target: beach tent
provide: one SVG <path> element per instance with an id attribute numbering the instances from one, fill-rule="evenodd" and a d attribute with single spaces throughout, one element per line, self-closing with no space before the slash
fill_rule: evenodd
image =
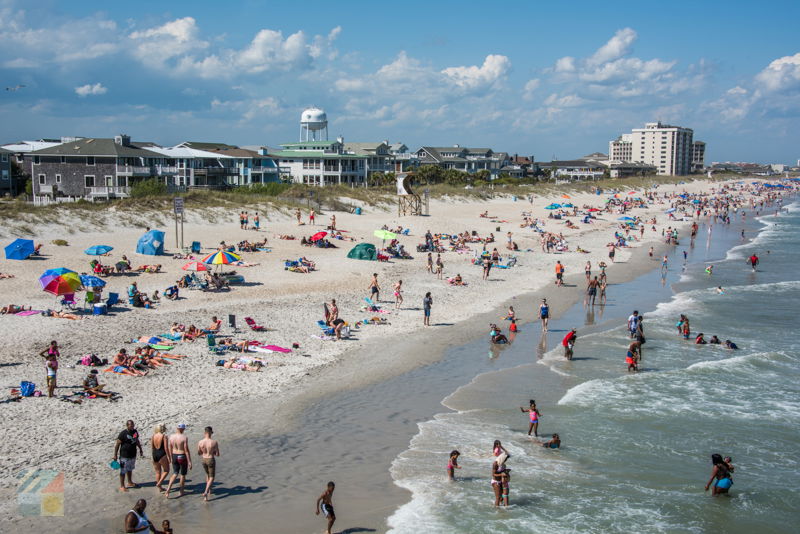
<path id="1" fill-rule="evenodd" d="M 34 253 L 34 244 L 32 240 L 24 239 L 17 239 L 13 242 L 5 247 L 5 253 L 6 259 L 19 260 L 24 260 Z"/>
<path id="2" fill-rule="evenodd" d="M 376 261 L 377 257 L 376 249 L 374 245 L 367 243 L 362 243 L 357 245 L 348 253 L 347 258 L 354 259 Z"/>
<path id="3" fill-rule="evenodd" d="M 136 251 L 138 254 L 151 255 L 160 255 L 164 253 L 163 244 L 164 246 L 164 232 L 157 230 L 150 230 L 138 239 Z"/>

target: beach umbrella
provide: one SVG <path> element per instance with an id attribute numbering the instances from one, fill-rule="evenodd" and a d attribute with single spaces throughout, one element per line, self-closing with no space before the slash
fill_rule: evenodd
<path id="1" fill-rule="evenodd" d="M 40 285 L 44 291 L 57 296 L 73 293 L 81 287 L 81 281 L 77 273 L 65 268 L 58 268 L 45 271 L 39 278 Z"/>
<path id="2" fill-rule="evenodd" d="M 24 260 L 33 254 L 35 248 L 32 240 L 24 239 L 17 239 L 5 247 L 5 253 L 6 259 L 19 260 Z"/>
<path id="3" fill-rule="evenodd" d="M 600 209 L 596 208 L 591 208 L 586 211 L 591 212 L 597 212 L 601 211 Z"/>
<path id="4" fill-rule="evenodd" d="M 182 267 L 183 270 L 188 271 L 208 271 L 207 266 L 201 262 L 194 261 L 186 264 Z"/>
<path id="5" fill-rule="evenodd" d="M 666 210 L 665 213 L 670 214 L 668 213 L 672 213 L 676 211 L 676 208 L 670 208 Z"/>
<path id="6" fill-rule="evenodd" d="M 113 247 L 106 245 L 94 245 L 85 250 L 84 253 L 88 255 L 93 255 L 98 256 L 106 254 L 112 250 L 113 250 Z"/>
<path id="7" fill-rule="evenodd" d="M 637 193 L 635 191 L 631 191 L 627 194 L 629 195 L 633 195 Z"/>
<path id="8" fill-rule="evenodd" d="M 631 217 L 625 216 L 619 218 L 616 220 L 625 221 L 634 221 L 635 219 Z"/>
<path id="9" fill-rule="evenodd" d="M 322 239 L 328 235 L 326 231 L 320 231 L 311 236 L 310 241 L 314 242 L 318 241 Z"/>
<path id="10" fill-rule="evenodd" d="M 373 231 L 373 235 L 385 241 L 386 240 L 396 239 L 398 237 L 395 233 L 380 229 Z"/>
<path id="11" fill-rule="evenodd" d="M 562 205 L 562 207 L 569 208 L 575 207 L 570 203 L 566 203 Z"/>
<path id="12" fill-rule="evenodd" d="M 106 286 L 106 281 L 105 281 L 98 277 L 91 275 L 80 275 L 79 280 L 80 278 L 81 285 L 87 288 L 102 287 Z"/>
<path id="13" fill-rule="evenodd" d="M 567 199 L 571 199 L 571 197 L 570 196 L 566 194 L 562 194 L 561 197 L 562 198 Z"/>
<path id="14" fill-rule="evenodd" d="M 210 254 L 201 261 L 205 264 L 214 265 L 223 265 L 232 263 L 241 260 L 241 257 L 234 253 L 226 251 L 217 251 L 211 254 Z"/>
<path id="15" fill-rule="evenodd" d="M 551 203 L 551 204 L 545 207 L 545 209 L 550 210 L 558 209 L 562 207 L 560 204 L 556 203 Z"/>

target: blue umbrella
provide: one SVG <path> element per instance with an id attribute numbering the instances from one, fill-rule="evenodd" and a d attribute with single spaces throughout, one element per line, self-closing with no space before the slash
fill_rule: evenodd
<path id="1" fill-rule="evenodd" d="M 34 244 L 32 240 L 24 239 L 17 239 L 13 242 L 5 247 L 5 253 L 6 259 L 21 260 L 27 259 L 34 251 Z"/>
<path id="2" fill-rule="evenodd" d="M 563 204 L 562 207 L 570 208 L 574 207 L 573 204 L 569 203 L 565 203 L 567 204 Z"/>
<path id="3" fill-rule="evenodd" d="M 551 204 L 545 207 L 545 209 L 552 210 L 557 209 L 562 207 L 560 204 L 556 203 L 551 203 Z"/>
<path id="4" fill-rule="evenodd" d="M 113 247 L 106 245 L 95 245 L 90 247 L 83 252 L 88 255 L 93 255 L 97 256 L 106 254 L 112 250 L 113 250 Z"/>
<path id="5" fill-rule="evenodd" d="M 618 218 L 618 220 L 623 221 L 635 221 L 635 219 L 631 217 L 625 216 Z"/>
<path id="6" fill-rule="evenodd" d="M 89 288 L 100 287 L 104 287 L 106 284 L 106 282 L 98 277 L 91 275 L 80 275 L 80 280 L 83 286 Z"/>
<path id="7" fill-rule="evenodd" d="M 668 213 L 672 213 L 676 211 L 676 208 L 670 208 L 666 210 L 665 213 L 670 214 Z"/>

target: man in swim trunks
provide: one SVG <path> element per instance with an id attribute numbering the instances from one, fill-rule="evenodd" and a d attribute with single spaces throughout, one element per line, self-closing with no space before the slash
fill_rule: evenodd
<path id="1" fill-rule="evenodd" d="M 327 488 L 317 500 L 316 505 L 316 515 L 319 515 L 321 510 L 327 520 L 327 525 L 326 534 L 331 534 L 333 525 L 336 519 L 336 518 L 332 503 L 332 495 L 335 489 L 335 483 L 331 481 L 327 483 Z"/>
<path id="2" fill-rule="evenodd" d="M 639 341 L 632 341 L 629 346 L 626 355 L 626 363 L 628 367 L 628 372 L 635 371 L 633 372 L 638 372 L 639 351 L 641 345 Z"/>
<path id="3" fill-rule="evenodd" d="M 756 270 L 756 266 L 758 265 L 759 261 L 758 257 L 755 253 L 748 258 L 748 261 L 750 264 L 753 272 L 757 271 Z"/>
<path id="4" fill-rule="evenodd" d="M 175 480 L 176 476 L 180 476 L 180 496 L 184 495 L 185 482 L 187 470 L 192 469 L 192 464 L 188 442 L 188 437 L 184 434 L 186 426 L 183 422 L 177 425 L 176 432 L 170 436 L 168 443 L 167 451 L 172 467 L 173 471 L 164 495 L 168 499 L 173 484 Z"/>
<path id="5" fill-rule="evenodd" d="M 559 286 L 563 286 L 563 274 L 565 269 L 563 265 L 560 261 L 557 261 L 555 268 L 556 280 L 556 285 Z"/>
<path id="6" fill-rule="evenodd" d="M 634 338 L 638 329 L 638 324 L 640 319 L 638 310 L 634 310 L 632 314 L 628 319 L 627 324 L 629 332 L 631 338 Z"/>
<path id="7" fill-rule="evenodd" d="M 567 360 L 572 360 L 574 344 L 576 340 L 576 328 L 572 328 L 566 335 L 562 340 L 562 344 L 564 348 L 564 355 Z"/>
<path id="8" fill-rule="evenodd" d="M 589 280 L 587 287 L 587 304 L 590 299 L 591 301 L 591 305 L 594 306 L 597 294 L 598 288 L 600 284 L 597 275 L 593 279 Z"/>
<path id="9" fill-rule="evenodd" d="M 215 477 L 216 457 L 220 455 L 218 443 L 216 440 L 212 439 L 213 431 L 212 427 L 208 426 L 204 428 L 204 438 L 198 442 L 197 452 L 200 457 L 206 476 L 206 488 L 203 494 L 204 500 L 208 501 L 212 491 L 212 488 Z"/>
<path id="10" fill-rule="evenodd" d="M 126 492 L 128 487 L 135 488 L 139 486 L 132 481 L 132 473 L 135 468 L 136 458 L 136 449 L 138 448 L 141 457 L 145 457 L 139 439 L 139 435 L 132 420 L 126 421 L 126 429 L 120 432 L 116 441 L 113 459 L 119 462 L 120 466 L 119 471 L 120 487 L 120 491 Z M 126 487 L 125 480 L 127 474 L 128 485 Z"/>
<path id="11" fill-rule="evenodd" d="M 373 273 L 371 282 L 368 288 L 370 290 L 371 296 L 375 303 L 379 303 L 380 286 L 378 282 L 378 273 Z"/>

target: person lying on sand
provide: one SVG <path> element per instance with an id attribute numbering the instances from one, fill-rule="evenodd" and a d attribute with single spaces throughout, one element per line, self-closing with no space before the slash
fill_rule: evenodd
<path id="1" fill-rule="evenodd" d="M 161 268 L 161 264 L 156 264 L 154 265 L 142 265 L 138 266 L 135 270 L 138 272 L 156 273 L 160 272 Z"/>
<path id="2" fill-rule="evenodd" d="M 251 362 L 252 361 L 235 356 L 226 361 L 222 360 L 217 362 L 217 366 L 223 366 L 224 368 L 255 372 L 259 372 L 263 364 L 261 361 L 256 360 Z"/>
<path id="3" fill-rule="evenodd" d="M 81 320 L 82 318 L 75 314 L 61 311 L 47 310 L 42 314 L 47 317 L 51 317 L 68 319 L 73 320 Z"/>
<path id="4" fill-rule="evenodd" d="M 217 342 L 219 346 L 231 348 L 237 350 L 241 352 L 248 352 L 249 344 L 250 344 L 248 340 L 239 341 L 235 341 L 231 338 L 226 338 Z"/>
<path id="5" fill-rule="evenodd" d="M 24 306 L 20 306 L 12 304 L 9 305 L 0 309 L 0 314 L 15 314 L 24 311 L 26 311 Z M 28 310 L 29 311 L 32 309 L 29 305 Z"/>
<path id="6" fill-rule="evenodd" d="M 295 236 L 291 235 L 284 234 L 279 236 L 279 239 L 286 240 L 294 240 L 296 239 Z"/>
<path id="7" fill-rule="evenodd" d="M 247 262 L 243 260 L 238 260 L 240 261 L 233 262 L 232 265 L 235 265 L 241 267 L 251 267 L 260 265 L 260 263 L 253 263 Z"/>
<path id="8" fill-rule="evenodd" d="M 0 273 L 0 279 L 7 278 L 14 278 L 15 276 L 11 274 L 5 273 Z"/>

